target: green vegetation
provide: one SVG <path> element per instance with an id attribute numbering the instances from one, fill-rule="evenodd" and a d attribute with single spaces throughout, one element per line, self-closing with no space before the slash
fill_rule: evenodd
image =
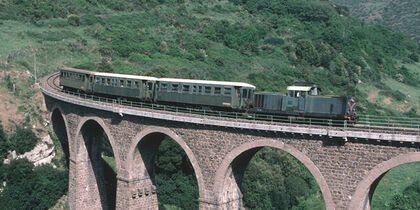
<path id="1" fill-rule="evenodd" d="M 4 132 L 3 127 L 0 121 L 0 161 L 1 161 L 0 165 L 2 164 L 3 160 L 3 159 L 7 157 L 9 148 L 9 144 L 6 133 Z"/>
<path id="2" fill-rule="evenodd" d="M 245 206 L 250 209 L 317 209 L 321 210 L 326 208 L 319 188 L 315 180 L 308 170 L 303 165 L 289 154 L 280 150 L 271 148 L 263 148 L 252 158 L 244 173 L 242 183 L 240 187 L 243 194 L 243 201 Z"/>
<path id="3" fill-rule="evenodd" d="M 184 209 L 198 209 L 198 187 L 193 168 L 192 167 L 185 153 L 179 145 L 173 140 L 169 138 L 165 138 L 162 142 L 158 149 L 157 155 L 155 159 L 155 181 L 157 189 L 157 193 L 159 208 L 166 209 L 175 209 L 179 208 Z"/>
<path id="4" fill-rule="evenodd" d="M 419 201 L 420 191 L 420 164 L 417 162 L 402 165 L 392 169 L 388 172 L 386 174 L 379 183 L 375 191 L 372 199 L 371 208 L 375 210 L 390 209 L 419 209 L 420 205 Z"/>
<path id="5" fill-rule="evenodd" d="M 38 91 L 34 88 L 35 79 L 56 71 L 61 65 L 101 71 L 154 76 L 251 82 L 260 90 L 284 92 L 287 86 L 296 81 L 314 82 L 320 86 L 326 95 L 352 95 L 359 99 L 359 113 L 369 114 L 417 116 L 420 112 L 420 95 L 418 88 L 420 83 L 419 44 L 402 34 L 394 32 L 384 26 L 372 25 L 368 26 L 349 16 L 349 11 L 344 7 L 323 0 L 223 0 L 219 1 L 151 0 L 110 0 L 94 1 L 90 0 L 64 1 L 40 0 L 36 1 L 1 0 L 0 5 L 0 67 L 8 73 L 0 83 L 23 102 L 18 111 L 31 113 L 30 118 L 39 119 L 34 107 L 28 106 L 30 98 Z M 303 209 L 323 209 L 322 197 L 312 177 L 304 167 L 290 156 L 273 149 L 263 149 L 254 156 L 245 172 L 241 187 L 245 206 L 253 209 L 280 208 Z M 165 139 L 160 147 L 155 162 L 155 179 L 160 208 L 173 209 L 197 209 L 198 190 L 193 170 L 181 148 L 172 141 Z M 68 182 L 60 174 L 65 172 L 48 169 L 39 170 L 27 163 L 14 161 L 9 165 L 2 166 L 0 175 L 9 183 L 0 196 L 0 203 L 8 202 L 11 208 L 22 201 L 20 208 L 51 207 L 53 201 L 44 201 L 37 190 L 55 182 L 46 182 L 35 174 L 48 172 Z M 22 153 L 32 148 L 35 141 L 30 141 L 22 136 L 34 137 L 28 128 L 20 127 L 8 138 L 0 132 L 0 154 L 3 159 L 10 149 L 15 149 Z M 108 141 L 103 141 L 103 157 L 110 198 L 115 192 L 115 161 Z M 10 177 L 19 167 L 28 177 L 15 182 Z M 400 200 L 411 199 L 397 194 L 393 198 L 388 196 L 385 200 L 394 201 L 396 208 Z M 61 191 L 50 197 L 55 200 L 62 195 Z M 38 188 L 32 181 L 46 184 Z M 413 187 L 401 192 L 411 194 Z"/>
<path id="6" fill-rule="evenodd" d="M 13 135 L 10 136 L 10 144 L 11 150 L 15 150 L 18 155 L 30 151 L 34 148 L 37 143 L 39 139 L 38 138 L 28 125 L 18 125 Z"/>
<path id="7" fill-rule="evenodd" d="M 60 197 L 66 193 L 68 182 L 68 172 L 55 169 L 49 165 L 45 165 L 34 167 L 33 164 L 24 159 L 17 159 L 19 160 L 14 160 L 9 164 L 2 165 L 0 168 L 0 181 L 6 182 L 6 185 L 0 193 L 0 203 L 3 209 L 47 209 L 55 205 L 55 204 Z"/>
<path id="8" fill-rule="evenodd" d="M 417 0 L 395 0 L 391 1 L 385 0 L 333 0 L 337 3 L 348 7 L 351 14 L 357 17 L 365 22 L 372 24 L 380 24 L 388 26 L 398 31 L 404 32 L 409 35 L 413 38 L 420 42 L 420 36 L 418 32 L 420 28 L 420 15 L 418 12 L 418 8 L 420 8 L 420 2 Z"/>

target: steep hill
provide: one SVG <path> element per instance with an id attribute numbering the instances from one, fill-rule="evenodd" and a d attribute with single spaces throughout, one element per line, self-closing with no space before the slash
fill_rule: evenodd
<path id="1" fill-rule="evenodd" d="M 360 99 L 360 111 L 364 113 L 381 114 L 396 114 L 408 112 L 415 113 L 419 108 L 420 101 L 411 98 L 405 93 L 388 85 L 387 79 L 394 80 L 411 88 L 416 88 L 420 80 L 416 75 L 418 67 L 419 46 L 407 37 L 380 26 L 366 26 L 351 17 L 345 8 L 326 1 L 315 0 L 241 1 L 236 0 L 211 2 L 203 1 L 166 1 L 126 0 L 124 4 L 111 0 L 100 1 L 50 2 L 53 0 L 39 0 L 36 4 L 30 1 L 15 1 L 8 0 L 0 2 L 1 34 L 1 61 L 8 64 L 6 69 L 13 67 L 34 73 L 33 65 L 38 63 L 39 77 L 55 70 L 60 66 L 65 65 L 97 70 L 161 76 L 238 81 L 243 81 L 255 84 L 259 90 L 278 91 L 285 91 L 285 87 L 293 82 L 303 80 L 316 83 L 323 87 L 325 94 L 354 95 Z M 378 103 L 367 100 L 370 93 L 363 92 L 367 84 L 377 88 L 379 95 L 391 101 L 390 107 L 400 107 L 400 109 L 387 108 L 387 103 Z M 404 65 L 410 62 L 414 70 L 408 70 Z"/>
<path id="2" fill-rule="evenodd" d="M 357 17 L 363 21 L 370 24 L 380 24 L 384 25 L 389 26 L 395 30 L 403 32 L 409 35 L 415 39 L 420 43 L 420 1 L 416 0 L 332 0 L 337 3 L 348 7 L 350 11 L 353 16 Z"/>

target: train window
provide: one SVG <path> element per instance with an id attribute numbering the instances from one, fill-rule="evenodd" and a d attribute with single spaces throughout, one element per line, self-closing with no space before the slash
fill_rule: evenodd
<path id="1" fill-rule="evenodd" d="M 317 88 L 313 88 L 312 90 L 311 88 L 311 95 L 318 95 L 318 89 Z"/>
<path id="2" fill-rule="evenodd" d="M 148 83 L 148 88 L 150 91 L 153 90 L 153 83 L 151 82 Z"/>
<path id="3" fill-rule="evenodd" d="M 96 81 L 95 81 L 98 86 L 100 83 L 100 78 L 96 78 Z"/>
<path id="4" fill-rule="evenodd" d="M 206 94 L 211 94 L 211 87 L 209 86 L 205 86 L 205 89 L 204 90 Z"/>
<path id="5" fill-rule="evenodd" d="M 120 80 L 120 87 L 124 87 L 124 80 Z"/>
<path id="6" fill-rule="evenodd" d="M 161 91 L 167 91 L 168 89 L 168 84 L 166 83 L 161 83 Z"/>
<path id="7" fill-rule="evenodd" d="M 197 93 L 198 89 L 198 86 L 197 85 L 193 85 L 193 93 Z"/>
<path id="8" fill-rule="evenodd" d="M 112 82 L 113 86 L 117 86 L 117 79 L 112 79 Z"/>
<path id="9" fill-rule="evenodd" d="M 171 91 L 176 92 L 178 92 L 178 84 L 172 84 L 172 86 Z"/>
<path id="10" fill-rule="evenodd" d="M 214 94 L 221 94 L 221 87 L 215 87 Z"/>
<path id="11" fill-rule="evenodd" d="M 107 81 L 107 85 L 111 85 L 111 79 L 108 78 Z"/>
<path id="12" fill-rule="evenodd" d="M 185 92 L 189 92 L 190 86 L 191 85 L 183 85 L 183 87 L 182 91 Z"/>
<path id="13" fill-rule="evenodd" d="M 226 88 L 225 86 L 224 91 L 224 95 L 231 95 L 231 88 Z"/>
<path id="14" fill-rule="evenodd" d="M 199 86 L 199 91 L 197 92 L 201 94 L 202 92 L 202 86 Z"/>
<path id="15" fill-rule="evenodd" d="M 243 89 L 242 97 L 244 98 L 248 98 L 248 90 L 247 89 Z"/>
<path id="16" fill-rule="evenodd" d="M 131 86 L 132 82 L 128 80 L 127 81 L 127 87 L 131 88 Z"/>
<path id="17" fill-rule="evenodd" d="M 140 82 L 136 81 L 135 80 L 134 85 L 136 88 L 139 88 L 139 83 Z"/>
<path id="18" fill-rule="evenodd" d="M 105 78 L 101 78 L 101 84 L 104 85 L 105 85 Z"/>

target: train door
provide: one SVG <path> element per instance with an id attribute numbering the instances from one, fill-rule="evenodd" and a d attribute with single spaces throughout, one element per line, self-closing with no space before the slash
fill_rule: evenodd
<path id="1" fill-rule="evenodd" d="M 91 75 L 87 74 L 86 77 L 86 83 L 85 81 L 86 87 L 86 92 L 91 93 L 93 92 L 94 80 L 94 75 Z"/>
<path id="2" fill-rule="evenodd" d="M 154 86 L 155 83 L 151 81 L 146 81 L 144 80 L 142 81 L 143 85 L 144 95 L 143 95 L 145 99 L 145 100 L 150 101 L 153 99 L 153 95 L 155 87 L 154 88 L 155 84 Z"/>

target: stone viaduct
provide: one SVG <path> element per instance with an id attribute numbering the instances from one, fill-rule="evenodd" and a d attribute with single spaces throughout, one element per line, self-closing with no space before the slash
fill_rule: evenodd
<path id="1" fill-rule="evenodd" d="M 178 143 L 186 153 L 194 169 L 199 189 L 199 209 L 243 209 L 240 187 L 241 173 L 254 153 L 264 147 L 275 147 L 288 153 L 304 164 L 312 174 L 320 187 L 327 209 L 370 209 L 369 203 L 377 184 L 386 172 L 399 165 L 420 160 L 420 136 L 398 135 L 387 136 L 382 133 L 374 134 L 335 130 L 326 128 L 314 129 L 288 125 L 284 126 L 268 125 L 251 122 L 240 122 L 203 117 L 185 116 L 179 114 L 143 109 L 137 109 L 92 101 L 63 93 L 53 89 L 44 81 L 41 86 L 47 108 L 51 114 L 51 126 L 62 143 L 63 147 L 69 158 L 69 209 L 153 209 L 157 209 L 157 198 L 153 175 L 153 158 L 162 139 L 167 135 Z M 117 171 L 116 178 L 116 192 L 109 192 L 108 187 L 113 184 L 102 175 L 106 169 L 101 161 L 101 143 L 106 134 L 114 153 Z"/>

